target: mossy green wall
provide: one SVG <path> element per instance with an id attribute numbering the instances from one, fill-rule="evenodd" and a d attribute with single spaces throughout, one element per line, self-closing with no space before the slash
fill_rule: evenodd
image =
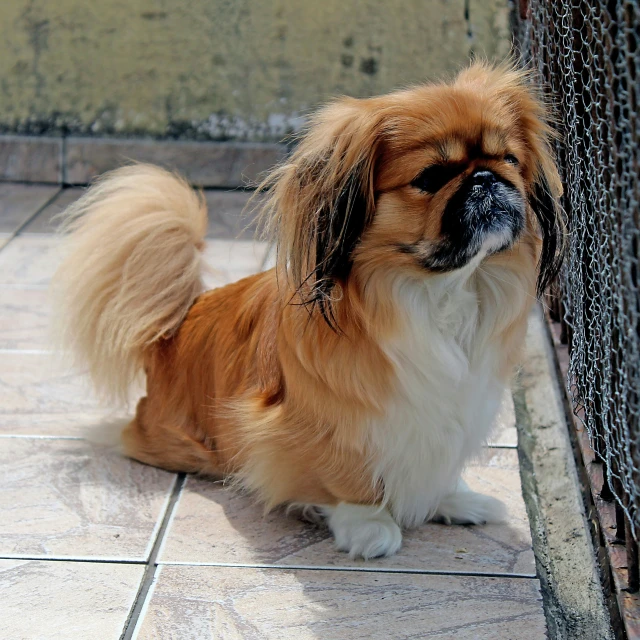
<path id="1" fill-rule="evenodd" d="M 70 131 L 75 133 L 168 136 L 206 139 L 273 140 L 298 127 L 306 112 L 329 97 L 340 94 L 366 96 L 456 70 L 473 52 L 491 57 L 502 57 L 509 51 L 509 13 L 507 0 L 3 0 L 0 5 L 0 130 L 29 133 Z"/>

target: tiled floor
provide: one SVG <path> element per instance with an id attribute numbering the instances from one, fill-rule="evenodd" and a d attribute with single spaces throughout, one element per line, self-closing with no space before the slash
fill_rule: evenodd
<path id="1" fill-rule="evenodd" d="M 164 639 L 249 638 L 426 638 L 524 640 L 547 637 L 525 506 L 521 495 L 513 404 L 507 397 L 490 448 L 465 474 L 471 487 L 502 499 L 509 508 L 509 523 L 501 526 L 458 527 L 430 524 L 407 534 L 401 552 L 392 558 L 361 562 L 334 551 L 328 532 L 278 511 L 266 516 L 248 499 L 210 481 L 167 473 L 123 458 L 105 435 L 105 427 L 124 418 L 98 406 L 83 376 L 67 371 L 49 343 L 47 283 L 60 257 L 58 240 L 52 234 L 51 217 L 81 192 L 0 183 L 0 638 Z M 207 192 L 208 203 L 214 209 L 206 254 L 212 268 L 206 279 L 212 287 L 259 270 L 267 255 L 266 246 L 247 239 L 232 240 L 244 228 L 238 217 L 249 196 L 244 192 Z"/>

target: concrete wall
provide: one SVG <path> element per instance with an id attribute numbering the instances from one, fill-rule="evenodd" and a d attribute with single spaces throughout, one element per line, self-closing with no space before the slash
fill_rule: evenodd
<path id="1" fill-rule="evenodd" d="M 335 94 L 366 96 L 446 73 L 459 67 L 474 52 L 491 57 L 503 57 L 509 50 L 509 0 L 1 0 L 0 5 L 0 131 L 23 133 L 76 133 L 102 135 L 143 135 L 206 139 L 275 140 L 299 126 L 308 110 Z"/>

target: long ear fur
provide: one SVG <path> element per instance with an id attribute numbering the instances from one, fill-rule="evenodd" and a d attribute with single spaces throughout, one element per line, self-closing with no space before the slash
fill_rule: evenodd
<path id="1" fill-rule="evenodd" d="M 563 188 L 550 142 L 558 135 L 548 123 L 547 108 L 539 97 L 537 97 L 529 87 L 529 102 L 534 106 L 525 111 L 525 129 L 529 138 L 528 145 L 532 151 L 535 159 L 533 182 L 529 195 L 529 205 L 537 221 L 542 240 L 542 246 L 538 266 L 537 293 L 540 298 L 560 271 L 566 250 L 566 224 L 564 212 L 560 204 Z"/>
<path id="2" fill-rule="evenodd" d="M 549 170 L 539 166 L 538 174 L 534 183 L 533 191 L 529 199 L 530 206 L 537 220 L 542 237 L 542 247 L 540 255 L 538 269 L 537 293 L 540 298 L 555 279 L 561 269 L 566 247 L 566 227 L 563 213 L 558 200 L 560 193 L 553 187 L 549 177 L 549 171 L 552 171 L 552 181 L 557 175 L 557 170 L 553 164 Z"/>
<path id="3" fill-rule="evenodd" d="M 334 303 L 340 296 L 340 287 L 349 274 L 355 247 L 372 218 L 375 203 L 374 186 L 375 163 L 379 145 L 380 113 L 372 115 L 366 106 L 371 101 L 346 98 L 325 107 L 312 120 L 297 149 L 285 164 L 277 168 L 267 177 L 262 186 L 271 188 L 263 213 L 267 218 L 267 228 L 277 243 L 279 272 L 285 274 L 295 292 L 292 300 L 309 308 L 311 312 L 316 308 L 332 329 L 338 330 Z"/>

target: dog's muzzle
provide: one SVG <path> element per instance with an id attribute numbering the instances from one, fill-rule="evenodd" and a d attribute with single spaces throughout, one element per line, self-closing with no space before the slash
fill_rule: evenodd
<path id="1" fill-rule="evenodd" d="M 423 263 L 426 268 L 438 271 L 447 271 L 463 267 L 480 252 L 495 253 L 509 248 L 520 234 L 524 226 L 525 214 L 525 202 L 517 188 L 510 182 L 489 169 L 479 168 L 467 178 L 447 204 L 442 220 L 442 239 Z"/>

